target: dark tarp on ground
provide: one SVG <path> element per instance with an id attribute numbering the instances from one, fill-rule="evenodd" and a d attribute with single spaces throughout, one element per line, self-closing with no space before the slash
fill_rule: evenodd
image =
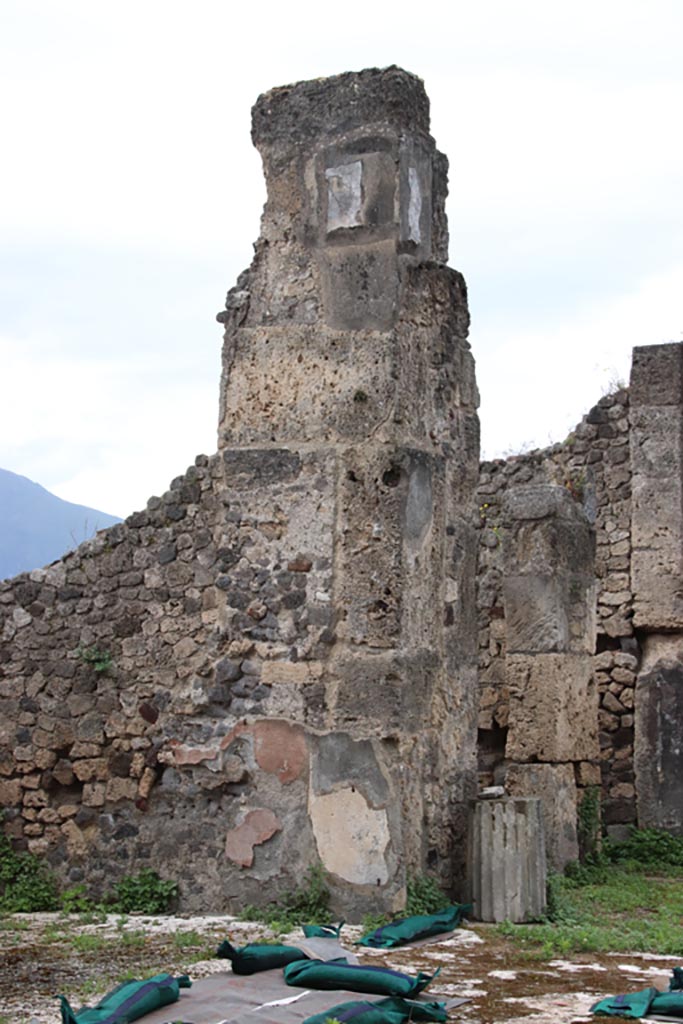
<path id="1" fill-rule="evenodd" d="M 272 970 L 253 976 L 237 976 L 228 971 L 217 973 L 206 978 L 195 980 L 191 991 L 181 992 L 179 1001 L 173 1005 L 172 1011 L 165 1009 L 155 1011 L 144 1017 L 144 1024 L 165 1024 L 169 1021 L 186 1021 L 195 1024 L 246 1024 L 298 1024 L 311 1015 L 322 1012 L 337 1004 L 358 999 L 357 994 L 349 991 L 313 991 L 286 986 L 282 970 Z M 291 1000 L 293 996 L 295 1000 L 279 1006 L 264 1005 L 277 1000 Z M 447 1006 L 461 1005 L 467 1000 L 447 1000 Z M 367 1001 L 374 1001 L 370 995 Z"/>

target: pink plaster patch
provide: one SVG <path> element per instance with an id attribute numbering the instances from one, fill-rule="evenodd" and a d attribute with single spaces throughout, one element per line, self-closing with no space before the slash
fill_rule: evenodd
<path id="1" fill-rule="evenodd" d="M 258 764 L 266 772 L 277 775 L 282 785 L 292 781 L 300 776 L 307 760 L 307 753 L 305 737 L 302 728 L 281 720 L 255 722 L 252 728 L 255 741 L 255 756 Z"/>
<path id="2" fill-rule="evenodd" d="M 299 778 L 307 762 L 307 751 L 305 735 L 303 729 L 284 720 L 273 719 L 256 722 L 250 725 L 242 724 L 235 727 L 221 742 L 222 749 L 226 749 L 237 736 L 251 734 L 254 739 L 254 753 L 257 764 L 264 771 L 270 774 L 275 774 L 283 785 Z"/>
<path id="3" fill-rule="evenodd" d="M 225 844 L 225 855 L 241 867 L 252 867 L 254 856 L 253 850 L 254 846 L 264 843 L 282 828 L 281 822 L 271 810 L 260 808 L 249 811 L 241 824 L 227 834 Z"/>
<path id="4" fill-rule="evenodd" d="M 214 760 L 220 752 L 218 746 L 204 747 L 189 747 L 172 740 L 170 744 L 175 764 L 179 766 L 188 765 L 195 765 L 205 761 Z"/>

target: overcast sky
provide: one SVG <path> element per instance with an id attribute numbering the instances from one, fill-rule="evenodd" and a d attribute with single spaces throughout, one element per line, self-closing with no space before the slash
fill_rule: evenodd
<path id="1" fill-rule="evenodd" d="M 450 261 L 468 280 L 481 409 L 483 451 L 488 457 L 561 439 L 615 381 L 628 378 L 631 347 L 683 339 L 683 59 L 683 4 L 678 0 L 454 0 L 445 3 L 265 2 L 238 5 L 221 0 L 0 0 L 0 467 L 28 476 L 64 498 L 124 516 L 141 507 L 202 453 L 215 451 L 222 328 L 214 321 L 227 290 L 250 261 L 264 198 L 260 159 L 250 143 L 250 108 L 260 92 L 287 82 L 395 63 L 421 76 L 432 100 L 432 135 L 450 160 Z"/>

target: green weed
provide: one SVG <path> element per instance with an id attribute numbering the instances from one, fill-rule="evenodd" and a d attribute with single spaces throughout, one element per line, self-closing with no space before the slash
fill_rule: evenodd
<path id="1" fill-rule="evenodd" d="M 654 829 L 633 829 L 627 840 L 618 843 L 605 841 L 605 855 L 610 861 L 622 864 L 629 862 L 652 868 L 664 866 L 683 866 L 683 837 Z"/>
<path id="2" fill-rule="evenodd" d="M 167 913 L 178 897 L 178 886 L 176 882 L 161 879 L 157 872 L 148 868 L 143 868 L 136 876 L 127 876 L 114 885 L 115 893 L 111 903 L 111 909 L 121 913 L 138 912 L 148 914 L 160 914 Z"/>
<path id="3" fill-rule="evenodd" d="M 83 911 L 78 914 L 78 923 L 81 925 L 87 925 L 105 923 L 107 916 L 107 911 L 102 905 L 94 905 L 91 909 Z"/>
<path id="4" fill-rule="evenodd" d="M 183 932 L 175 932 L 173 939 L 174 945 L 180 948 L 195 947 L 201 945 L 203 940 L 199 933 L 195 929 Z"/>
<path id="5" fill-rule="evenodd" d="M 74 949 L 80 952 L 90 952 L 102 950 L 107 944 L 107 940 L 101 936 L 88 933 L 81 933 L 72 936 L 69 940 Z"/>
<path id="6" fill-rule="evenodd" d="M 408 876 L 406 888 L 407 892 L 405 909 L 396 914 L 369 913 L 364 916 L 361 923 L 364 935 L 386 925 L 394 919 L 417 915 L 430 915 L 449 905 L 450 901 L 447 895 L 443 892 L 434 878 L 430 876 Z"/>
<path id="7" fill-rule="evenodd" d="M 424 875 L 422 876 L 409 876 L 407 880 L 407 896 L 405 912 L 402 916 L 427 915 L 435 913 L 450 904 L 450 900 L 443 892 L 434 878 L 430 876 Z"/>
<path id="8" fill-rule="evenodd" d="M 391 922 L 391 915 L 378 913 L 367 913 L 362 917 L 361 926 L 364 934 L 371 932 Z"/>
<path id="9" fill-rule="evenodd" d="M 27 931 L 30 927 L 30 923 L 23 919 L 15 919 L 9 916 L 0 915 L 0 931 L 18 932 Z"/>
<path id="10" fill-rule="evenodd" d="M 328 923 L 332 920 L 329 908 L 330 894 L 326 884 L 325 873 L 321 864 L 309 866 L 303 884 L 295 890 L 285 893 L 280 903 L 273 902 L 264 907 L 246 906 L 239 915 L 241 920 L 249 920 L 262 921 L 267 924 L 274 930 L 285 932 L 300 924 L 311 922 L 321 924 Z"/>
<path id="11" fill-rule="evenodd" d="M 57 880 L 45 863 L 32 854 L 25 852 L 16 852 L 7 836 L 0 833 L 0 912 L 18 913 L 23 912 L 53 911 L 59 909 L 59 900 Z"/>
<path id="12" fill-rule="evenodd" d="M 584 790 L 578 807 L 577 822 L 578 841 L 581 854 L 581 859 L 585 861 L 588 857 L 595 857 L 598 853 L 600 845 L 600 820 L 601 814 L 600 787 L 595 785 L 588 787 Z"/>
<path id="13" fill-rule="evenodd" d="M 68 932 L 68 926 L 63 921 L 48 924 L 44 929 L 42 933 L 42 940 L 50 944 L 56 942 L 64 941 L 65 936 Z"/>
<path id="14" fill-rule="evenodd" d="M 141 948 L 147 943 L 147 937 L 144 931 L 139 930 L 129 932 L 122 932 L 120 941 L 124 947 Z"/>
<path id="15" fill-rule="evenodd" d="M 95 646 L 87 647 L 79 646 L 76 650 L 77 657 L 85 664 L 91 666 L 96 673 L 106 673 L 113 665 L 112 655 L 108 650 L 99 648 Z"/>
<path id="16" fill-rule="evenodd" d="M 61 909 L 66 914 L 76 913 L 81 914 L 94 911 L 95 907 L 93 902 L 87 894 L 85 885 L 81 883 L 65 890 L 61 896 Z"/>

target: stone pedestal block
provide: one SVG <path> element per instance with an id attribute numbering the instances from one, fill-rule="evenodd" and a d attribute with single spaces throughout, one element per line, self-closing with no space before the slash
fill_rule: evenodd
<path id="1" fill-rule="evenodd" d="M 496 800 L 482 800 L 475 803 L 471 820 L 470 859 L 471 896 L 474 916 L 480 920 L 490 922 L 512 921 L 517 923 L 536 919 L 543 913 L 546 903 L 546 862 L 543 815 L 540 800 L 533 798 L 505 798 Z"/>

